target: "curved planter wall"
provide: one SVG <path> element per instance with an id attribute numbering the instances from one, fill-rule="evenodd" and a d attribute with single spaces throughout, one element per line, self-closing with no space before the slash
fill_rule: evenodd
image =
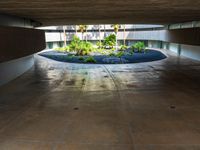
<path id="1" fill-rule="evenodd" d="M 34 63 L 34 57 L 35 56 L 32 55 L 28 56 L 17 59 L 2 63 L 0 63 L 0 86 L 18 77 L 24 73 L 32 67 Z"/>

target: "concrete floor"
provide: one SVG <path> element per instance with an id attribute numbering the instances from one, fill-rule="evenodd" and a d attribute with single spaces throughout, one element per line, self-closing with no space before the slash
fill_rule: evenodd
<path id="1" fill-rule="evenodd" d="M 200 150 L 200 62 L 196 62 L 185 58 L 179 58 L 168 52 L 168 58 L 164 60 L 150 63 L 115 65 L 91 65 L 71 64 L 58 62 L 38 56 L 36 56 L 36 63 L 35 67 L 17 79 L 6 85 L 0 88 L 0 150 Z"/>

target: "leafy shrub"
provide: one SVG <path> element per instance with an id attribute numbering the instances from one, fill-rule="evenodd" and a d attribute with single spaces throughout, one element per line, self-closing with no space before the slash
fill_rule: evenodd
<path id="1" fill-rule="evenodd" d="M 121 51 L 117 53 L 116 56 L 116 57 L 121 58 L 124 54 L 125 53 Z"/>
<path id="2" fill-rule="evenodd" d="M 75 36 L 73 36 L 72 40 L 69 46 L 70 51 L 75 51 L 76 53 L 76 55 L 81 55 L 81 56 L 85 55 L 89 55 L 90 51 L 91 53 L 94 48 L 92 43 L 83 41 L 80 40 L 79 37 Z"/>
<path id="3" fill-rule="evenodd" d="M 125 45 L 121 45 L 120 48 L 121 51 L 123 51 L 127 49 L 128 47 Z"/>
<path id="4" fill-rule="evenodd" d="M 113 48 L 114 44 L 115 46 L 116 40 L 116 35 L 115 34 L 111 34 L 105 38 L 103 42 L 103 45 L 106 49 L 108 47 L 109 48 Z"/>
<path id="5" fill-rule="evenodd" d="M 103 48 L 103 43 L 98 41 L 96 44 L 97 45 L 99 49 Z"/>
<path id="6" fill-rule="evenodd" d="M 67 47 L 60 47 L 53 49 L 59 52 L 69 52 L 70 50 L 69 46 L 65 46 Z"/>
<path id="7" fill-rule="evenodd" d="M 103 49 L 98 49 L 95 51 L 101 54 L 105 55 L 109 54 L 107 53 L 109 52 Z"/>
<path id="8" fill-rule="evenodd" d="M 80 46 L 81 40 L 79 39 L 80 38 L 74 35 L 71 42 L 69 46 L 71 52 L 72 51 L 77 51 L 75 50 L 79 49 L 79 44 Z"/>
<path id="9" fill-rule="evenodd" d="M 135 51 L 137 50 L 139 52 L 143 52 L 141 51 L 145 49 L 145 45 L 144 42 L 138 42 L 133 45 L 131 47 L 132 50 Z"/>
<path id="10" fill-rule="evenodd" d="M 134 55 L 134 51 L 130 51 L 129 54 L 130 55 Z"/>
<path id="11" fill-rule="evenodd" d="M 66 58 L 68 60 L 70 60 L 74 58 L 75 57 L 74 54 L 68 54 Z"/>
<path id="12" fill-rule="evenodd" d="M 81 61 L 85 60 L 84 59 L 84 57 L 79 57 L 78 59 Z"/>
<path id="13" fill-rule="evenodd" d="M 86 58 L 84 62 L 89 63 L 96 63 L 96 60 L 91 56 L 87 58 Z"/>
<path id="14" fill-rule="evenodd" d="M 81 41 L 79 45 L 79 46 L 76 51 L 77 51 L 77 55 L 81 55 L 81 56 L 85 55 L 89 55 L 90 53 L 91 51 L 92 53 L 93 48 L 94 48 L 92 43 L 83 41 Z"/>
<path id="15" fill-rule="evenodd" d="M 114 53 L 110 53 L 109 56 L 111 57 L 115 57 L 117 55 Z"/>
<path id="16" fill-rule="evenodd" d="M 123 51 L 119 51 L 119 52 L 115 54 L 115 58 L 116 57 L 120 58 L 120 62 L 123 63 L 122 58 L 122 57 L 125 53 Z"/>
<path id="17" fill-rule="evenodd" d="M 72 57 L 76 55 L 70 53 L 66 56 L 72 56 Z"/>

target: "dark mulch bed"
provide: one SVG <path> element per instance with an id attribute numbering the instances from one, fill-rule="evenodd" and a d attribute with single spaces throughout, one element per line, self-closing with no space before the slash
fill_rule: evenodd
<path id="1" fill-rule="evenodd" d="M 93 55 L 93 57 L 96 61 L 95 65 L 96 64 L 114 64 L 129 63 L 133 63 L 148 62 L 160 60 L 165 59 L 166 57 L 162 52 L 154 50 L 150 50 L 150 49 L 145 53 L 140 53 L 136 52 L 132 55 L 129 54 L 127 49 L 126 53 L 125 51 L 125 55 L 120 58 L 115 57 L 106 55 Z M 67 53 L 63 53 L 52 50 L 52 51 L 43 52 L 38 55 L 40 55 L 45 57 L 51 59 L 64 62 L 75 63 L 88 63 L 84 61 L 87 57 L 91 57 L 90 56 L 72 56 L 71 54 Z M 81 59 L 79 58 L 81 57 Z"/>

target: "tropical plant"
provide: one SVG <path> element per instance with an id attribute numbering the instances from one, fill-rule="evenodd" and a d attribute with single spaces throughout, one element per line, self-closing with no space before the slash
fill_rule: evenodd
<path id="1" fill-rule="evenodd" d="M 74 26 L 75 30 L 75 35 L 77 35 L 77 25 Z"/>
<path id="2" fill-rule="evenodd" d="M 97 45 L 99 49 L 103 48 L 103 43 L 99 41 L 99 42 L 96 43 L 96 47 Z"/>
<path id="3" fill-rule="evenodd" d="M 68 54 L 66 58 L 68 60 L 70 60 L 74 58 L 76 56 L 73 54 Z"/>
<path id="4" fill-rule="evenodd" d="M 110 57 L 115 57 L 116 55 L 116 54 L 112 52 L 112 53 L 109 54 Z"/>
<path id="5" fill-rule="evenodd" d="M 105 38 L 103 42 L 103 45 L 106 47 L 113 48 L 114 44 L 115 46 L 116 39 L 116 35 L 115 34 L 111 34 Z"/>
<path id="6" fill-rule="evenodd" d="M 114 24 L 110 26 L 114 29 L 114 30 L 116 37 L 116 44 L 115 42 L 116 46 L 116 51 L 117 49 L 117 34 L 119 30 L 121 27 L 122 26 L 118 24 Z"/>
<path id="7" fill-rule="evenodd" d="M 80 48 L 79 47 L 81 41 L 78 36 L 74 35 L 70 44 L 69 43 L 69 47 L 70 51 L 75 51 Z"/>
<path id="8" fill-rule="evenodd" d="M 109 52 L 110 51 L 99 48 L 96 48 L 98 49 L 94 49 L 95 52 L 105 55 L 109 54 Z"/>
<path id="9" fill-rule="evenodd" d="M 99 30 L 99 45 L 101 46 L 102 45 L 101 42 L 101 25 L 98 26 Z"/>
<path id="10" fill-rule="evenodd" d="M 78 58 L 81 62 L 82 61 L 84 60 L 84 56 L 83 58 L 82 56 Z"/>
<path id="11" fill-rule="evenodd" d="M 117 53 L 116 56 L 116 57 L 121 58 L 124 54 L 125 53 L 121 51 Z"/>
<path id="12" fill-rule="evenodd" d="M 126 45 L 126 36 L 125 38 L 126 27 L 127 26 L 123 25 L 123 35 L 124 41 L 124 45 Z"/>
<path id="13" fill-rule="evenodd" d="M 117 34 L 119 30 L 121 27 L 122 26 L 118 24 L 114 24 L 110 26 L 114 29 L 115 34 Z"/>
<path id="14" fill-rule="evenodd" d="M 131 47 L 132 50 L 135 51 L 137 50 L 138 52 L 142 52 L 142 50 L 145 50 L 145 46 L 144 42 L 138 42 L 133 45 Z"/>
<path id="15" fill-rule="evenodd" d="M 128 55 L 132 55 L 130 56 L 134 55 L 134 51 L 133 50 L 129 52 Z"/>
<path id="16" fill-rule="evenodd" d="M 56 51 L 61 52 L 69 52 L 70 50 L 69 46 L 65 46 L 67 47 L 61 47 L 55 48 Z"/>
<path id="17" fill-rule="evenodd" d="M 63 26 L 63 30 L 64 38 L 64 46 L 65 48 L 67 44 L 66 43 L 67 38 L 66 35 L 66 26 Z"/>
<path id="18" fill-rule="evenodd" d="M 94 47 L 92 43 L 83 41 L 80 40 L 79 37 L 78 37 L 74 35 L 70 44 L 69 43 L 69 47 L 70 51 L 75 51 L 76 53 L 76 55 L 82 55 L 80 56 L 85 55 L 89 55 L 89 53 L 93 51 Z"/>
<path id="19" fill-rule="evenodd" d="M 78 28 L 79 26 L 79 30 L 82 34 L 82 40 L 85 40 L 83 38 L 84 32 L 88 32 L 87 31 L 88 26 L 86 25 L 79 25 Z M 87 42 L 87 37 L 86 40 Z"/>
<path id="20" fill-rule="evenodd" d="M 94 57 L 90 56 L 91 57 L 87 57 L 84 62 L 89 63 L 96 63 L 96 59 L 95 61 Z"/>
<path id="21" fill-rule="evenodd" d="M 125 54 L 123 53 L 125 52 L 121 51 L 117 53 L 116 56 L 116 57 L 120 58 L 121 64 L 122 62 L 122 56 Z"/>
<path id="22" fill-rule="evenodd" d="M 93 47 L 92 43 L 83 41 L 81 41 L 77 50 L 77 54 L 75 55 L 81 55 L 81 56 L 85 55 L 89 55 L 90 53 L 91 51 L 92 53 Z"/>
<path id="23" fill-rule="evenodd" d="M 125 45 L 121 45 L 120 48 L 121 51 L 123 51 L 127 49 L 128 47 Z"/>

